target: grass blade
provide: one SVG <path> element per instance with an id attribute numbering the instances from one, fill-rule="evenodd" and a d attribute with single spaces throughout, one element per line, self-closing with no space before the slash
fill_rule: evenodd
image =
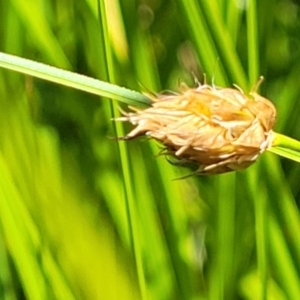
<path id="1" fill-rule="evenodd" d="M 128 152 L 128 148 L 126 143 L 118 143 L 119 154 L 122 170 L 123 183 L 125 194 L 124 198 L 129 232 L 129 236 L 131 241 L 131 246 L 135 261 L 137 274 L 141 295 L 141 299 L 145 300 L 148 299 L 145 278 L 141 249 L 140 233 L 138 229 L 139 225 L 138 222 L 137 213 L 134 195 L 134 187 Z M 103 37 L 103 41 L 105 49 L 105 53 L 107 72 L 107 76 L 110 81 L 115 82 L 115 77 L 116 68 L 114 65 L 113 56 L 108 27 L 109 21 L 106 16 L 108 8 L 105 1 L 101 0 L 99 2 L 100 19 Z M 123 124 L 119 123 L 114 123 L 115 127 L 116 136 L 124 136 L 124 131 Z M 113 102 L 111 108 L 113 118 L 118 114 L 118 109 Z"/>
<path id="2" fill-rule="evenodd" d="M 269 221 L 269 229 L 271 256 L 281 284 L 284 288 L 286 295 L 288 299 L 298 299 L 300 294 L 300 284 L 299 286 L 300 279 L 294 264 L 294 261 L 289 250 L 281 229 L 272 217 Z"/>
<path id="3" fill-rule="evenodd" d="M 12 70 L 60 84 L 97 95 L 117 100 L 125 103 L 129 105 L 141 106 L 147 106 L 151 103 L 149 98 L 140 93 L 112 84 L 95 79 L 68 71 L 60 69 L 30 60 L 7 54 L 0 52 L 0 67 Z"/>
<path id="4" fill-rule="evenodd" d="M 21 0 L 12 0 L 11 2 L 13 5 L 17 14 L 20 18 L 24 27 L 28 29 L 29 34 L 35 42 L 37 47 L 45 54 L 50 62 L 58 65 L 63 68 L 67 68 L 70 67 L 70 63 L 62 48 L 52 30 L 48 22 L 50 11 L 43 11 L 41 3 L 31 0 L 25 2 Z"/>
<path id="5" fill-rule="evenodd" d="M 248 53 L 248 73 L 250 84 L 250 86 L 252 86 L 257 82 L 259 75 L 259 58 L 258 47 L 257 24 L 257 17 L 256 12 L 257 14 L 256 1 L 254 0 L 250 1 L 248 7 L 246 11 L 247 19 L 247 39 L 248 45 L 247 43 Z"/>
<path id="6" fill-rule="evenodd" d="M 214 44 L 217 47 L 220 58 L 228 79 L 239 85 L 244 89 L 248 89 L 248 84 L 247 79 L 239 58 L 235 50 L 235 46 L 228 30 L 222 17 L 221 11 L 217 1 L 212 1 L 206 0 L 204 1 L 200 1 L 199 4 L 201 6 L 201 10 L 204 12 L 208 26 L 212 36 Z"/>
<path id="7" fill-rule="evenodd" d="M 295 161 L 299 163 L 300 163 L 300 142 L 296 140 L 281 134 L 275 132 L 275 136 L 272 147 L 267 151 L 269 151 L 276 154 L 281 156 Z"/>

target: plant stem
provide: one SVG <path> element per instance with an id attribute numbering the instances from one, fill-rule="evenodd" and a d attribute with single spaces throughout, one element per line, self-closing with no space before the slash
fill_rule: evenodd
<path id="1" fill-rule="evenodd" d="M 149 106 L 151 102 L 149 98 L 142 94 L 113 84 L 75 73 L 50 66 L 30 60 L 18 57 L 13 55 L 2 53 L 0 51 L 0 67 L 12 70 L 46 80 L 94 94 L 105 97 L 114 99 L 125 103 L 129 105 L 140 106 Z"/>

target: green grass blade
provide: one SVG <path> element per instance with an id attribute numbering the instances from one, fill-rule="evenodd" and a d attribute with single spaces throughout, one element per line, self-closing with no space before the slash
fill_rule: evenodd
<path id="1" fill-rule="evenodd" d="M 267 150 L 269 151 L 280 156 L 287 158 L 296 162 L 300 163 L 300 153 L 296 151 L 289 149 L 277 146 L 275 146 Z"/>
<path id="2" fill-rule="evenodd" d="M 300 5 L 295 1 L 179 0 L 154 1 L 100 0 L 106 7 L 100 16 L 96 0 L 58 1 L 0 1 L 0 21 L 1 51 L 36 59 L 67 70 L 76 70 L 77 74 L 69 73 L 67 77 L 57 78 L 64 70 L 52 69 L 53 73 L 44 73 L 44 65 L 31 71 L 13 59 L 0 55 L 0 63 L 6 68 L 105 97 L 101 102 L 96 97 L 7 71 L 0 72 L 0 156 L 7 172 L 1 171 L 0 192 L 0 241 L 4 247 L 4 254 L 0 243 L 0 300 L 3 287 L 12 286 L 17 297 L 75 299 L 140 299 L 144 283 L 146 298 L 158 300 L 207 299 L 297 299 L 300 269 L 299 164 L 300 143 L 287 137 L 299 139 L 299 96 L 298 81 L 300 70 L 298 45 L 300 41 L 297 14 Z M 257 80 L 262 70 L 266 80 L 263 93 L 275 103 L 278 111 L 277 130 L 288 136 L 277 134 L 272 147 L 255 164 L 245 171 L 217 176 L 203 176 L 181 180 L 172 180 L 190 171 L 170 164 L 162 156 L 158 157 L 159 147 L 156 143 L 141 139 L 128 142 L 113 140 L 107 137 L 124 135 L 123 126 L 130 131 L 131 124 L 118 123 L 114 132 L 110 104 L 116 116 L 117 100 L 129 105 L 146 107 L 151 104 L 148 98 L 134 91 L 140 91 L 138 83 L 153 91 L 178 89 L 178 80 L 193 85 L 191 73 L 201 78 L 201 73 L 207 73 L 207 82 L 225 87 L 237 83 L 247 92 Z M 117 143 L 120 144 L 123 167 L 119 162 Z M 78 74 L 93 74 L 100 82 Z M 34 287 L 33 276 L 42 284 Z M 129 199 L 126 206 L 124 189 Z M 281 159 L 279 155 L 295 161 Z M 120 87 L 129 87 L 132 91 Z"/>
<path id="3" fill-rule="evenodd" d="M 17 296 L 16 296 L 14 280 L 11 268 L 10 269 L 9 258 L 9 252 L 4 242 L 3 241 L 5 240 L 4 233 L 1 222 L 0 225 L 0 259 L 1 263 L 0 274 L 0 281 L 1 285 L 0 290 L 0 299 L 7 300 L 17 300 Z"/>
<path id="4" fill-rule="evenodd" d="M 198 1 L 192 0 L 178 0 L 178 2 L 183 9 L 185 15 L 186 21 L 192 36 L 203 67 L 203 71 L 211 78 L 215 78 L 217 83 L 220 85 L 227 85 L 228 83 L 227 77 L 223 67 L 223 61 L 218 62 L 219 54 L 213 39 L 211 35 L 210 27 L 206 22 L 203 12 Z"/>
<path id="5" fill-rule="evenodd" d="M 82 75 L 43 64 L 26 59 L 4 53 L 0 53 L 0 67 L 19 72 L 59 84 L 77 89 L 97 95 L 117 100 L 130 105 L 141 106 L 147 106 L 151 103 L 149 98 L 140 93 L 112 84 L 95 79 Z"/>
<path id="6" fill-rule="evenodd" d="M 300 213 L 297 204 L 297 198 L 293 195 L 288 178 L 285 178 L 283 170 L 278 157 L 267 153 L 262 165 L 262 170 L 265 170 L 267 181 L 267 185 L 270 197 L 273 211 L 280 225 L 284 230 L 285 236 L 291 250 L 296 265 L 300 273 L 300 242 L 298 238 L 300 225 Z"/>
<path id="7" fill-rule="evenodd" d="M 59 44 L 57 39 L 52 31 L 48 22 L 47 21 L 47 15 L 49 7 L 46 6 L 44 12 L 42 8 L 42 3 L 37 2 L 33 0 L 29 0 L 25 2 L 21 0 L 11 0 L 10 2 L 14 5 L 15 11 L 22 21 L 23 27 L 27 29 L 29 34 L 34 42 L 37 48 L 48 57 L 50 63 L 56 64 L 62 68 L 69 68 L 70 64 L 67 57 Z"/>
<path id="8" fill-rule="evenodd" d="M 274 138 L 272 147 L 268 149 L 268 151 L 300 163 L 300 142 L 296 140 L 281 134 L 277 133 L 275 133 L 275 137 Z"/>
<path id="9" fill-rule="evenodd" d="M 24 285 L 25 292 L 30 299 L 37 300 L 47 298 L 47 291 L 44 277 L 36 259 L 37 233 L 29 213 L 22 200 L 22 197 L 16 188 L 10 174 L 9 170 L 2 154 L 0 156 L 1 184 L 0 188 L 1 208 L 0 206 L 1 221 L 7 243 L 11 251 L 12 258 L 16 262 L 16 266 L 21 278 L 21 281 L 26 282 Z"/>
<path id="10" fill-rule="evenodd" d="M 236 0 L 231 0 L 224 2 L 226 11 L 226 13 L 225 20 L 226 26 L 233 42 L 235 46 L 236 44 L 238 35 L 238 31 L 241 24 L 241 11 L 237 5 Z"/>
<path id="11" fill-rule="evenodd" d="M 267 288 L 268 272 L 269 268 L 268 263 L 268 236 L 266 228 L 268 217 L 266 213 L 268 209 L 268 199 L 263 192 L 259 198 L 255 197 L 257 188 L 259 185 L 261 190 L 265 187 L 261 187 L 258 175 L 258 167 L 256 172 L 252 172 L 248 174 L 249 182 L 249 187 L 253 190 L 251 190 L 253 197 L 254 208 L 255 216 L 255 227 L 256 249 L 258 277 L 260 283 L 259 288 L 260 288 L 259 292 L 262 300 L 267 300 Z"/>
<path id="12" fill-rule="evenodd" d="M 284 287 L 284 290 L 288 299 L 298 299 L 300 295 L 300 280 L 299 276 L 295 267 L 295 263 L 287 245 L 285 238 L 282 233 L 282 228 L 280 228 L 273 218 L 270 218 L 269 224 L 270 238 L 270 243 L 271 255 L 276 272 L 279 279 L 280 284 Z"/>
<path id="13" fill-rule="evenodd" d="M 272 147 L 279 147 L 286 148 L 291 150 L 298 151 L 300 152 L 300 141 L 294 139 L 284 135 L 283 134 L 275 133 L 275 135 L 274 139 L 272 143 Z"/>
<path id="14" fill-rule="evenodd" d="M 254 85 L 257 81 L 259 77 L 259 59 L 258 46 L 257 23 L 257 7 L 256 0 L 252 0 L 248 2 L 248 7 L 246 11 L 247 21 L 247 34 L 248 62 L 248 74 L 250 86 L 254 86 Z"/>
<path id="15" fill-rule="evenodd" d="M 141 244 L 140 233 L 138 229 L 139 228 L 139 224 L 137 216 L 137 212 L 134 195 L 134 186 L 128 153 L 128 148 L 126 143 L 118 143 L 119 154 L 122 170 L 123 183 L 125 194 L 124 200 L 125 204 L 124 208 L 126 209 L 128 227 L 129 231 L 129 235 L 131 242 L 131 246 L 135 261 L 140 290 L 142 299 L 144 300 L 148 299 L 145 278 L 145 272 L 142 259 Z M 99 5 L 101 25 L 103 37 L 103 42 L 105 49 L 105 54 L 107 70 L 107 76 L 110 81 L 115 82 L 116 74 L 115 75 L 116 69 L 113 59 L 112 47 L 110 42 L 110 38 L 108 28 L 109 21 L 106 19 L 108 7 L 105 2 L 102 0 L 98 1 Z M 124 131 L 123 124 L 118 122 L 114 123 L 116 136 L 124 136 Z M 119 113 L 116 105 L 112 103 L 111 111 L 114 118 Z"/>
<path id="16" fill-rule="evenodd" d="M 231 288 L 234 281 L 234 265 L 235 255 L 234 257 L 235 249 L 235 229 L 236 197 L 236 173 L 231 174 L 224 174 L 222 177 L 216 178 L 216 187 L 218 191 L 218 198 L 214 199 L 219 202 L 216 206 L 217 213 L 216 220 L 216 232 L 217 238 L 215 247 L 217 250 L 214 260 L 214 266 L 211 274 L 209 299 L 228 299 L 233 297 L 234 290 Z"/>
<path id="17" fill-rule="evenodd" d="M 199 2 L 201 9 L 205 15 L 207 24 L 212 36 L 214 44 L 217 47 L 220 58 L 220 63 L 223 65 L 228 79 L 234 82 L 229 82 L 229 84 L 236 83 L 244 89 L 248 89 L 248 84 L 247 79 L 239 58 L 235 49 L 235 46 L 228 30 L 226 26 L 220 10 L 220 7 L 216 1 L 205 0 Z"/>

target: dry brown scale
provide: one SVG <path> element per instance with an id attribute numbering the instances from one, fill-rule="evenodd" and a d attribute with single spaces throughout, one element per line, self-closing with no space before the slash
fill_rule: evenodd
<path id="1" fill-rule="evenodd" d="M 152 104 L 149 108 L 141 109 L 130 107 L 131 111 L 116 120 L 127 121 L 137 126 L 123 138 L 131 139 L 141 135 L 146 135 L 158 141 L 164 145 L 164 154 L 174 156 L 178 164 L 193 163 L 199 167 L 193 174 L 216 174 L 244 169 L 256 161 L 260 154 L 271 146 L 273 137 L 273 128 L 276 118 L 276 110 L 274 105 L 267 99 L 261 96 L 254 91 L 247 95 L 237 88 L 220 88 L 205 84 L 192 89 L 188 88 L 177 94 L 159 95 L 151 96 Z"/>

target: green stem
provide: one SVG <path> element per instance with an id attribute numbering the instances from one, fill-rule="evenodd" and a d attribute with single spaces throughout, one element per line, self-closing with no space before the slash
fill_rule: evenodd
<path id="1" fill-rule="evenodd" d="M 256 82 L 259 76 L 259 58 L 257 28 L 257 5 L 255 0 L 251 0 L 253 1 L 249 1 L 249 6 L 246 12 L 247 24 L 247 34 L 248 46 L 247 44 L 248 52 L 248 74 L 251 86 L 252 87 Z"/>
<path id="2" fill-rule="evenodd" d="M 275 137 L 272 143 L 272 147 L 268 149 L 271 152 L 284 157 L 295 161 L 300 163 L 300 141 L 298 141 L 294 139 L 278 133 L 274 133 Z"/>
<path id="3" fill-rule="evenodd" d="M 272 147 L 278 147 L 287 148 L 295 151 L 299 151 L 300 153 L 300 141 L 294 139 L 284 135 L 283 134 L 275 133 L 275 137 L 272 144 Z"/>
<path id="4" fill-rule="evenodd" d="M 78 89 L 87 92 L 101 96 L 114 99 L 125 103 L 129 105 L 140 106 L 148 106 L 151 104 L 151 100 L 143 94 L 112 84 L 89 77 L 75 73 L 50 66 L 30 60 L 7 54 L 0 52 L 0 67 L 26 74 L 42 79 Z"/>

